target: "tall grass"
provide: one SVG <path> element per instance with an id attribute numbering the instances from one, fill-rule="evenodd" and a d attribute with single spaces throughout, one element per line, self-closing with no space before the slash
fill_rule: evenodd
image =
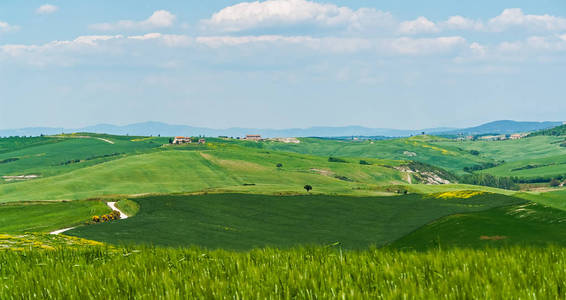
<path id="1" fill-rule="evenodd" d="M 0 252 L 0 299 L 36 298 L 59 299 L 79 298 L 180 299 L 198 298 L 239 299 L 314 299 L 337 298 L 430 299 L 495 299 L 553 299 L 566 297 L 566 249 L 553 247 L 545 248 L 518 247 L 503 249 L 469 250 L 457 249 L 445 251 L 437 250 L 425 252 L 401 252 L 373 249 L 353 252 L 320 247 L 312 248 L 296 248 L 288 250 L 260 249 L 247 252 L 209 251 L 194 248 L 189 249 L 141 248 L 137 250 L 124 248 L 118 250 L 96 247 L 77 250 L 67 249 L 44 251 Z"/>

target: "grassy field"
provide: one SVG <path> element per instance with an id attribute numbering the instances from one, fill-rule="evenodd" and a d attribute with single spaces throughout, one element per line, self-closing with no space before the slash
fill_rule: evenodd
<path id="1" fill-rule="evenodd" d="M 546 248 L 516 247 L 504 249 L 471 250 L 459 249 L 437 251 L 411 252 L 369 249 L 362 251 L 341 251 L 335 247 L 295 248 L 287 250 L 271 249 L 257 249 L 249 252 L 209 251 L 196 248 L 188 249 L 132 248 L 117 249 L 89 246 L 78 250 L 66 249 L 50 251 L 0 251 L 0 277 L 5 284 L 0 284 L 0 299 L 28 299 L 32 298 L 53 299 L 95 298 L 156 299 L 361 299 L 560 299 L 566 298 L 566 249 L 553 247 Z"/>
<path id="2" fill-rule="evenodd" d="M 489 247 L 507 247 L 513 245 L 543 246 L 554 245 L 566 246 L 566 211 L 561 210 L 534 203 L 528 203 L 522 205 L 493 208 L 485 211 L 451 215 L 438 220 L 411 233 L 394 242 L 391 247 L 401 249 L 418 249 L 464 247 L 476 248 Z"/>
<path id="3" fill-rule="evenodd" d="M 90 134 L 76 134 L 53 137 L 19 138 L 10 138 L 0 139 L 0 176 L 36 175 L 47 177 L 69 172 L 86 167 L 98 164 L 129 155 L 146 152 L 158 147 L 167 142 L 167 138 L 156 138 L 142 139 L 135 137 L 114 136 Z M 8 182 L 0 178 L 0 184 Z"/>
<path id="4" fill-rule="evenodd" d="M 273 152 L 227 145 L 209 145 L 212 149 L 203 151 L 198 148 L 169 147 L 171 150 L 129 156 L 104 163 L 82 168 L 59 175 L 23 182 L 0 185 L 0 202 L 46 200 L 74 200 L 107 195 L 126 194 L 190 192 L 214 189 L 255 193 L 304 193 L 303 186 L 307 184 L 313 185 L 315 193 L 365 194 L 384 194 L 373 187 L 379 184 L 400 184 L 407 183 L 407 175 L 391 167 L 402 163 L 397 161 L 370 160 L 373 165 L 361 165 L 358 161 L 353 159 L 345 163 L 332 163 L 325 157 L 320 157 L 290 153 Z M 283 167 L 276 167 L 279 162 Z"/>
<path id="5" fill-rule="evenodd" d="M 63 202 L 21 203 L 12 203 L 0 205 L 0 233 L 7 233 L 14 234 L 30 232 L 35 232 L 44 233 L 72 226 L 83 224 L 91 219 L 92 216 L 105 214 L 110 212 L 110 210 L 103 201 L 74 201 L 72 202 Z"/>
<path id="6" fill-rule="evenodd" d="M 363 157 L 396 160 L 414 160 L 443 168 L 459 174 L 464 173 L 463 168 L 490 161 L 492 159 L 475 156 L 466 150 L 459 149 L 458 145 L 450 142 L 442 142 L 447 140 L 445 139 L 428 136 L 414 136 L 416 137 L 389 140 L 373 141 L 343 141 L 316 139 L 312 138 L 301 139 L 301 143 L 297 144 L 288 144 L 276 142 L 265 142 L 260 145 L 265 148 L 282 151 L 288 151 L 323 156 L 356 157 Z"/>
<path id="7" fill-rule="evenodd" d="M 278 196 L 230 194 L 187 196 L 161 196 L 135 199 L 140 205 L 140 210 L 135 217 L 113 223 L 84 226 L 71 230 L 67 234 L 89 239 L 119 244 L 139 243 L 172 246 L 187 246 L 196 245 L 208 248 L 241 249 L 270 246 L 279 247 L 290 247 L 300 245 L 326 245 L 338 242 L 345 248 L 363 249 L 373 245 L 380 246 L 393 241 L 414 230 L 438 218 L 457 213 L 480 211 L 494 207 L 521 203 L 525 200 L 496 194 L 487 194 L 479 192 L 449 192 L 427 196 L 415 194 L 395 197 L 347 197 L 318 195 L 308 196 Z"/>
<path id="8" fill-rule="evenodd" d="M 566 154 L 551 156 L 541 158 L 512 161 L 496 167 L 480 171 L 481 172 L 491 174 L 497 176 L 511 176 L 525 178 L 551 177 L 555 176 L 566 175 Z"/>
<path id="9" fill-rule="evenodd" d="M 564 141 L 564 137 L 537 136 L 515 140 L 493 141 L 462 141 L 448 140 L 438 141 L 434 143 L 439 146 L 446 147 L 456 147 L 466 151 L 475 150 L 480 152 L 479 157 L 489 160 L 510 162 L 514 161 L 543 158 L 562 154 L 566 156 L 566 148 L 559 146 L 560 142 Z"/>

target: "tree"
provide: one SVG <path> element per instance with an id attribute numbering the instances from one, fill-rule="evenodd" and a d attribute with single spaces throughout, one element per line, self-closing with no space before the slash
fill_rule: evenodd
<path id="1" fill-rule="evenodd" d="M 277 168 L 281 168 L 283 166 L 282 163 L 278 163 L 276 166 Z"/>
<path id="2" fill-rule="evenodd" d="M 308 192 L 310 192 L 312 190 L 312 186 L 307 184 L 307 185 L 304 186 L 304 189 Z"/>
<path id="3" fill-rule="evenodd" d="M 560 181 L 557 179 L 555 178 L 550 181 L 550 186 L 553 187 L 558 187 L 560 185 Z"/>
<path id="4" fill-rule="evenodd" d="M 169 138 L 169 144 L 172 144 L 173 143 L 173 139 L 171 138 Z"/>

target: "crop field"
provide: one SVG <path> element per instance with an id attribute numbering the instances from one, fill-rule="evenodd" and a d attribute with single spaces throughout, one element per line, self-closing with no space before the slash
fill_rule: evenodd
<path id="1" fill-rule="evenodd" d="M 55 176 L 14 183 L 0 185 L 0 202 L 50 200 L 76 200 L 107 195 L 126 194 L 191 192 L 213 189 L 222 189 L 230 191 L 244 191 L 254 193 L 278 193 L 283 192 L 302 193 L 304 184 L 311 184 L 316 192 L 352 194 L 350 193 L 379 193 L 370 187 L 379 184 L 405 184 L 408 176 L 391 167 L 403 163 L 398 161 L 370 160 L 373 165 L 361 165 L 355 158 L 345 163 L 336 163 L 328 162 L 328 158 L 288 153 L 269 152 L 246 148 L 225 146 L 218 149 L 202 150 L 170 147 L 172 150 L 133 155 L 86 167 Z M 280 162 L 282 167 L 276 167 Z"/>
<path id="2" fill-rule="evenodd" d="M 566 297 L 566 249 L 555 247 L 540 248 L 526 247 L 475 250 L 467 249 L 435 250 L 421 252 L 368 249 L 360 251 L 343 251 L 336 247 L 301 247 L 284 250 L 271 248 L 256 249 L 248 252 L 234 252 L 223 250 L 210 251 L 197 248 L 183 249 L 169 249 L 144 247 L 116 249 L 94 246 L 86 246 L 78 249 L 0 251 L 0 276 L 4 284 L 0 284 L 0 299 L 26 298 L 65 299 L 69 298 L 186 299 L 248 299 L 252 298 L 279 299 L 357 299 L 361 298 L 384 299 L 466 299 L 474 298 L 491 299 L 561 299 Z"/>
<path id="3" fill-rule="evenodd" d="M 23 138 L 12 138 L 0 139 L 0 176 L 37 175 L 41 177 L 47 177 L 64 173 L 123 157 L 129 154 L 142 153 L 162 145 L 167 139 L 152 139 L 136 142 L 134 137 L 126 137 L 90 134 L 74 134 L 51 137 Z M 0 184 L 7 181 L 0 178 Z"/>
<path id="4" fill-rule="evenodd" d="M 490 160 L 511 162 L 513 161 L 544 158 L 549 156 L 566 155 L 566 147 L 560 147 L 560 142 L 564 141 L 565 137 L 539 136 L 515 140 L 493 141 L 459 141 L 447 140 L 434 142 L 441 147 L 456 147 L 467 151 L 474 150 L 479 151 L 479 157 Z"/>
<path id="5" fill-rule="evenodd" d="M 33 298 L 132 298 L 136 299 L 237 298 L 309 298 L 397 298 L 434 299 L 493 298 L 550 299 L 566 297 L 566 189 L 543 183 L 521 191 L 460 183 L 469 173 L 532 178 L 566 175 L 566 148 L 559 146 L 564 137 L 537 136 L 514 141 L 464 142 L 429 136 L 377 141 L 344 141 L 304 138 L 297 145 L 271 141 L 255 142 L 207 138 L 206 145 L 168 145 L 169 138 L 116 136 L 81 133 L 46 137 L 0 139 L 0 281 L 0 299 Z M 108 201 L 116 202 L 116 207 L 129 216 L 125 219 L 95 224 L 91 217 L 109 213 Z M 49 235 L 50 231 L 74 227 L 60 235 Z"/>
<path id="6" fill-rule="evenodd" d="M 416 136 L 411 138 L 373 141 L 342 141 L 315 139 L 311 138 L 301 139 L 301 143 L 297 144 L 286 144 L 274 142 L 267 143 L 263 143 L 264 148 L 282 151 L 289 151 L 314 155 L 327 156 L 352 157 L 365 157 L 395 160 L 413 160 L 430 164 L 458 173 L 462 173 L 463 168 L 490 161 L 492 160 L 474 156 L 467 151 L 459 148 L 457 144 L 447 142 L 440 143 L 446 139 L 427 136 Z"/>
<path id="7" fill-rule="evenodd" d="M 0 233 L 8 233 L 13 234 L 31 232 L 36 232 L 43 233 L 67 227 L 83 224 L 93 216 L 109 213 L 110 209 L 106 206 L 105 202 L 99 201 L 75 201 L 71 202 L 41 202 L 37 203 L 21 202 L 16 202 L 0 205 Z"/>
<path id="8" fill-rule="evenodd" d="M 566 154 L 555 156 L 551 156 L 542 158 L 513 161 L 496 167 L 480 171 L 481 172 L 491 174 L 497 176 L 513 176 L 525 178 L 540 177 L 548 177 L 566 175 Z"/>
<path id="9" fill-rule="evenodd" d="M 140 210 L 135 217 L 112 223 L 80 227 L 66 233 L 74 236 L 117 244 L 132 244 L 139 243 L 169 246 L 199 246 L 208 248 L 247 249 L 270 246 L 277 247 L 290 247 L 300 245 L 314 245 L 339 243 L 346 249 L 363 249 L 373 245 L 380 246 L 389 243 L 422 226 L 441 217 L 457 213 L 481 211 L 495 207 L 512 205 L 525 202 L 524 200 L 502 195 L 468 191 L 470 192 L 449 192 L 424 196 L 417 194 L 393 197 L 346 197 L 317 195 L 307 196 L 278 196 L 230 194 L 187 196 L 161 196 L 134 199 L 140 204 Z"/>
<path id="10" fill-rule="evenodd" d="M 513 245 L 543 246 L 554 245 L 566 246 L 566 211 L 561 210 L 534 203 L 494 208 L 483 211 L 450 215 L 425 226 L 403 237 L 392 244 L 392 248 L 421 250 L 432 248 L 451 248 L 455 247 L 465 248 L 506 247 Z"/>

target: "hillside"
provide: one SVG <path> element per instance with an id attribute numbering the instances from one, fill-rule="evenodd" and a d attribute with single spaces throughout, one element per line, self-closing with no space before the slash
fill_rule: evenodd
<path id="1" fill-rule="evenodd" d="M 552 128 L 540 130 L 536 132 L 531 133 L 529 136 L 562 136 L 566 135 L 566 124 L 562 124 L 564 125 L 557 126 Z"/>
<path id="2" fill-rule="evenodd" d="M 562 122 L 523 122 L 508 120 L 502 120 L 487 123 L 482 125 L 468 128 L 446 131 L 436 134 L 443 135 L 456 135 L 460 134 L 467 135 L 496 134 L 507 134 L 527 132 L 537 131 L 543 129 L 554 127 L 562 124 Z"/>
<path id="3" fill-rule="evenodd" d="M 439 146 L 442 141 L 450 141 L 450 140 L 432 136 L 414 136 L 416 137 L 389 140 L 369 141 L 338 141 L 318 139 L 301 139 L 301 143 L 297 144 L 287 144 L 275 142 L 267 142 L 260 144 L 263 148 L 282 151 L 289 151 L 314 155 L 325 156 L 362 157 L 397 160 L 411 160 L 421 162 L 448 170 L 458 174 L 464 173 L 463 168 L 491 161 L 490 159 L 472 155 L 470 152 L 460 149 L 457 144 L 449 143 L 445 143 Z"/>
<path id="4" fill-rule="evenodd" d="M 393 197 L 348 197 L 321 195 L 279 196 L 228 194 L 189 196 L 166 196 L 138 198 L 134 200 L 140 204 L 140 211 L 135 217 L 118 222 L 92 226 L 83 226 L 68 232 L 68 234 L 90 239 L 118 244 L 138 243 L 171 246 L 199 246 L 208 248 L 239 249 L 250 249 L 260 247 L 289 247 L 301 245 L 326 245 L 339 242 L 345 249 L 363 249 L 372 245 L 381 246 L 398 238 L 440 217 L 457 213 L 482 211 L 490 208 L 521 203 L 525 200 L 494 194 L 468 192 L 437 194 L 432 196 L 412 195 Z"/>
<path id="5" fill-rule="evenodd" d="M 147 153 L 133 153 L 105 162 L 91 165 L 87 164 L 60 174 L 26 181 L 0 184 L 0 202 L 67 199 L 74 200 L 106 195 L 121 194 L 192 192 L 207 190 L 220 190 L 243 191 L 254 193 L 304 193 L 303 186 L 310 183 L 316 193 L 382 193 L 376 185 L 399 184 L 407 183 L 407 174 L 394 168 L 402 165 L 403 161 L 391 161 L 368 159 L 369 164 L 363 166 L 357 159 L 347 159 L 343 162 L 329 162 L 327 157 L 268 151 L 235 145 L 210 143 L 206 146 L 193 145 L 187 146 L 171 146 Z M 91 140 L 76 139 L 82 144 Z M 47 162 L 45 168 L 51 168 Z"/>

